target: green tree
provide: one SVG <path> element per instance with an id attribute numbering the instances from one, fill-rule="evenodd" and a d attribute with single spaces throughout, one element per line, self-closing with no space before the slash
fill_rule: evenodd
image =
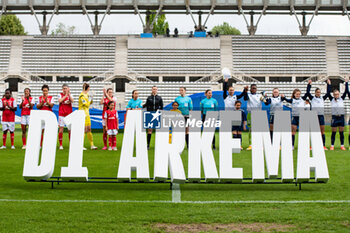
<path id="1" fill-rule="evenodd" d="M 241 35 L 241 32 L 236 28 L 231 26 L 226 22 L 225 21 L 222 25 L 218 25 L 213 27 L 211 31 L 214 36 L 217 32 L 221 35 Z"/>
<path id="2" fill-rule="evenodd" d="M 155 35 L 162 35 L 166 34 L 166 29 L 170 27 L 169 26 L 168 22 L 166 22 L 166 15 L 161 12 L 160 12 L 156 21 L 153 26 L 153 28 L 152 33 Z M 152 23 L 156 15 L 156 11 L 151 11 L 151 13 L 148 18 L 147 16 L 146 19 L 146 24 L 149 25 Z"/>
<path id="3" fill-rule="evenodd" d="M 26 35 L 26 33 L 24 30 L 24 28 L 19 19 L 16 15 L 3 15 L 0 19 L 0 35 Z"/>
<path id="4" fill-rule="evenodd" d="M 76 27 L 74 26 L 70 26 L 66 25 L 61 22 L 58 24 L 57 24 L 55 29 L 53 31 L 52 29 L 51 35 L 64 35 L 62 36 L 72 35 L 76 33 Z"/>

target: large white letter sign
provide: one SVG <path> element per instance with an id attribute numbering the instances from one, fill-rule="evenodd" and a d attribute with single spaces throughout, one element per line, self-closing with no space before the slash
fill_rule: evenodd
<path id="1" fill-rule="evenodd" d="M 319 126 L 317 115 L 315 111 L 304 111 L 300 113 L 299 137 L 298 144 L 297 174 L 297 182 L 302 182 L 310 180 L 310 169 L 315 169 L 315 178 L 317 182 L 328 182 L 329 176 L 325 153 L 323 147 L 322 139 Z M 310 135 L 311 137 L 312 153 L 312 157 L 310 157 Z"/>
<path id="2" fill-rule="evenodd" d="M 253 182 L 263 182 L 265 178 L 264 151 L 265 153 L 266 165 L 269 178 L 274 178 L 278 176 L 279 160 L 280 148 L 281 146 L 281 166 L 282 182 L 290 182 L 294 180 L 293 159 L 290 113 L 289 111 L 279 111 L 275 113 L 274 121 L 273 144 L 271 142 L 266 112 L 264 111 L 252 111 L 252 172 Z"/>
<path id="3" fill-rule="evenodd" d="M 149 180 L 149 168 L 147 148 L 146 138 L 146 134 L 145 129 L 142 129 L 142 110 L 128 110 L 127 115 L 126 122 L 124 131 L 123 142 L 122 146 L 120 159 L 118 173 L 118 179 L 131 181 L 131 170 L 136 168 L 136 173 L 137 179 L 145 181 Z M 134 150 L 135 132 L 136 134 L 136 155 L 134 158 Z"/>
<path id="4" fill-rule="evenodd" d="M 40 110 L 32 110 L 30 120 L 28 132 L 28 139 L 25 154 L 24 166 L 23 173 L 23 177 L 27 180 L 45 180 L 51 177 L 54 170 L 56 150 L 57 138 L 57 133 L 58 125 L 56 117 L 54 113 L 50 111 Z M 45 124 L 45 128 L 43 140 L 41 159 L 39 164 L 40 143 L 42 131 L 42 125 Z"/>
<path id="5" fill-rule="evenodd" d="M 84 134 L 85 123 L 83 119 L 85 119 L 85 114 L 83 110 L 78 110 L 65 117 L 64 121 L 70 131 L 71 130 L 69 153 L 68 167 L 61 167 L 61 178 L 68 180 L 81 180 L 88 181 L 88 170 L 86 167 L 82 167 L 83 158 L 83 154 Z"/>
<path id="6" fill-rule="evenodd" d="M 168 165 L 170 169 L 171 182 L 176 183 L 184 183 L 186 180 L 186 178 L 182 161 L 181 156 L 180 156 L 184 148 L 185 142 L 185 136 L 184 117 L 180 114 L 176 112 L 167 112 L 163 111 L 161 116 L 162 120 L 161 128 L 156 130 L 155 143 L 155 150 L 154 173 L 154 179 L 158 181 L 161 180 L 166 180 L 168 176 Z M 169 128 L 170 124 L 172 129 L 172 136 L 171 143 L 169 143 Z M 182 126 L 181 128 L 180 123 Z"/>
<path id="7" fill-rule="evenodd" d="M 240 153 L 240 148 L 241 146 L 240 139 L 232 139 L 232 125 L 241 125 L 241 111 L 220 111 L 220 116 L 221 124 L 220 131 L 219 135 L 220 135 L 219 139 L 220 151 L 219 150 L 220 155 L 219 159 L 220 163 L 219 170 L 220 168 L 220 181 L 227 181 L 242 182 L 243 178 L 243 168 L 233 168 L 232 166 L 233 162 L 232 153 Z"/>
<path id="8" fill-rule="evenodd" d="M 201 178 L 201 157 L 202 159 L 205 178 L 207 182 L 217 181 L 219 179 L 213 152 L 211 147 L 213 138 L 215 131 L 215 125 L 209 125 L 209 127 L 203 127 L 203 132 L 201 136 L 201 129 L 202 128 L 190 125 L 189 130 L 190 133 L 189 138 L 188 163 L 188 179 L 194 181 L 199 181 Z M 189 121 L 193 121 L 196 126 L 196 122 L 201 121 L 201 116 L 199 111 L 193 111 L 190 113 L 190 117 Z M 208 111 L 206 117 L 206 121 L 216 120 L 218 116 L 218 112 Z"/>

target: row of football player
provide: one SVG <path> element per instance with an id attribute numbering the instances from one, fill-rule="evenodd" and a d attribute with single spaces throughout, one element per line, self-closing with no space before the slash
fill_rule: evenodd
<path id="1" fill-rule="evenodd" d="M 6 149 L 6 145 L 7 133 L 10 132 L 11 142 L 11 148 L 15 150 L 14 143 L 15 119 L 15 112 L 18 106 L 21 110 L 21 117 L 22 139 L 23 146 L 22 149 L 26 149 L 26 133 L 30 120 L 30 113 L 36 103 L 36 109 L 52 111 L 55 102 L 55 98 L 49 94 L 49 86 L 45 84 L 41 87 L 43 95 L 35 99 L 32 97 L 29 88 L 25 88 L 24 94 L 21 98 L 21 102 L 17 105 L 16 100 L 12 97 L 12 93 L 10 89 L 6 90 L 4 95 L 0 102 L 0 108 L 3 112 L 2 117 L 3 141 L 3 145 L 0 149 Z M 103 89 L 104 95 L 100 102 L 104 105 L 102 119 L 103 117 L 104 139 L 105 141 L 105 135 L 109 134 L 109 140 L 110 150 L 117 150 L 116 145 L 116 137 L 119 128 L 118 123 L 118 114 L 115 108 L 116 99 L 113 95 L 112 89 Z M 64 118 L 73 112 L 72 103 L 76 100 L 71 93 L 68 85 L 64 84 L 62 87 L 62 91 L 57 97 L 57 101 L 59 105 L 59 117 L 58 121 L 59 127 L 59 139 L 60 149 L 63 149 L 62 143 L 64 127 L 65 127 Z M 82 91 L 78 98 L 78 110 L 84 110 L 86 116 L 85 119 L 85 132 L 90 143 L 91 149 L 97 149 L 93 142 L 93 137 L 91 131 L 91 122 L 89 112 L 90 105 L 94 102 L 89 95 L 90 88 L 89 84 L 84 83 Z M 106 141 L 104 149 L 107 149 L 107 143 Z M 43 137 L 42 135 L 41 142 L 42 144 Z M 68 131 L 69 137 L 71 133 Z"/>
<path id="2" fill-rule="evenodd" d="M 295 137 L 299 124 L 299 120 L 300 112 L 306 109 L 315 110 L 317 113 L 323 141 L 324 149 L 327 150 L 325 146 L 326 141 L 325 132 L 325 120 L 324 113 L 325 101 L 328 97 L 331 103 L 331 109 L 332 117 L 331 126 L 332 130 L 330 150 L 334 150 L 334 147 L 337 130 L 339 131 L 341 150 L 346 150 L 344 144 L 345 113 L 344 105 L 344 101 L 347 96 L 350 98 L 350 94 L 348 84 L 348 80 L 345 81 L 345 92 L 341 95 L 339 89 L 334 89 L 332 94 L 331 81 L 327 79 L 327 92 L 323 97 L 321 94 L 321 90 L 317 87 L 314 94 L 311 93 L 312 80 L 308 82 L 306 93 L 302 96 L 300 89 L 294 89 L 291 98 L 288 98 L 284 95 L 280 93 L 278 88 L 274 88 L 271 96 L 264 95 L 264 96 L 258 94 L 256 84 L 252 84 L 250 87 L 246 86 L 240 95 L 234 95 L 234 88 L 232 87 L 227 88 L 227 78 L 224 83 L 224 90 L 223 95 L 225 103 L 225 109 L 239 109 L 240 103 L 236 107 L 237 100 L 243 98 L 247 103 L 248 116 L 246 118 L 250 119 L 250 112 L 256 110 L 262 109 L 262 104 L 270 105 L 270 117 L 269 121 L 270 125 L 270 130 L 271 138 L 273 133 L 274 115 L 275 111 L 283 111 L 283 102 L 287 102 L 291 104 L 292 120 L 292 137 L 293 149 L 294 147 Z M 237 134 L 239 138 L 241 133 L 239 130 Z M 246 149 L 251 151 L 251 145 Z M 350 141 L 350 134 L 349 136 L 349 143 Z"/>
<path id="3" fill-rule="evenodd" d="M 257 94 L 257 85 L 252 83 L 251 88 L 245 87 L 243 92 L 239 95 L 234 95 L 234 87 L 227 88 L 227 78 L 224 83 L 224 88 L 223 95 L 225 103 L 225 109 L 240 110 L 241 104 L 239 100 L 242 96 L 247 103 L 248 117 L 242 110 L 242 122 L 241 126 L 233 126 L 232 130 L 234 137 L 241 138 L 241 132 L 246 129 L 247 118 L 250 119 L 250 112 L 256 109 L 261 109 L 263 103 L 270 106 L 270 129 L 272 135 L 274 112 L 276 111 L 283 110 L 283 100 L 292 104 L 292 123 L 293 145 L 296 131 L 299 124 L 299 119 L 300 109 L 305 109 L 306 105 L 305 100 L 309 99 L 313 108 L 317 110 L 323 141 L 325 145 L 324 122 L 324 100 L 328 98 L 331 100 L 332 110 L 332 129 L 331 150 L 333 150 L 336 132 L 339 129 L 341 144 L 341 149 L 344 150 L 344 129 L 345 125 L 344 100 L 349 93 L 348 82 L 346 81 L 346 89 L 341 97 L 339 91 L 334 89 L 332 97 L 330 80 L 328 80 L 327 94 L 322 97 L 320 89 L 316 89 L 314 97 L 310 92 L 311 88 L 311 82 L 310 80 L 305 95 L 301 97 L 301 91 L 295 88 L 291 99 L 286 98 L 283 94 L 280 94 L 278 88 L 274 88 L 272 97 L 263 96 Z M 117 112 L 115 110 L 115 105 L 116 99 L 113 95 L 112 89 L 103 90 L 105 96 L 100 100 L 103 105 L 103 139 L 104 145 L 103 149 L 107 150 L 107 135 L 109 135 L 110 149 L 115 149 L 115 138 L 118 128 Z M 25 89 L 20 106 L 22 109 L 22 115 L 21 119 L 23 146 L 25 149 L 26 133 L 26 128 L 29 122 L 30 111 L 37 101 L 37 108 L 43 110 L 52 110 L 54 103 L 54 98 L 49 95 L 49 87 L 44 84 L 42 88 L 43 94 L 35 101 L 30 95 L 30 89 Z M 6 137 L 7 131 L 10 131 L 13 147 L 14 115 L 16 108 L 16 101 L 12 98 L 10 90 L 6 90 L 4 97 L 0 103 L 1 110 L 4 111 L 3 117 L 4 147 L 6 144 Z M 138 90 L 132 91 L 132 98 L 128 103 L 127 110 L 145 108 L 149 111 L 156 111 L 163 108 L 163 102 L 161 97 L 157 94 L 158 88 L 154 86 L 151 94 L 147 99 L 144 106 L 138 96 Z M 62 87 L 62 93 L 58 94 L 59 110 L 59 133 L 60 149 L 63 149 L 62 144 L 64 121 L 64 117 L 72 112 L 72 103 L 74 99 L 70 93 L 68 85 L 64 84 Z M 91 123 L 89 115 L 89 106 L 93 103 L 88 94 L 90 89 L 89 85 L 85 83 L 82 92 L 79 97 L 79 109 L 85 110 L 86 116 L 85 122 L 86 128 L 86 133 L 91 145 L 91 149 L 97 149 L 93 143 L 93 138 L 91 132 Z M 175 99 L 172 110 L 181 112 L 188 120 L 189 111 L 193 109 L 192 99 L 186 95 L 186 87 L 181 87 L 179 93 L 180 95 Z M 200 108 L 205 121 L 206 111 L 214 111 L 218 109 L 218 103 L 216 99 L 212 97 L 212 90 L 205 91 L 206 98 L 200 102 Z M 149 148 L 152 132 L 149 128 L 147 138 Z M 108 127 L 108 120 L 109 118 L 115 122 Z M 188 145 L 188 129 L 186 129 L 186 141 Z M 213 142 L 213 147 L 215 150 L 215 136 Z M 111 116 L 105 115 L 110 113 L 109 110 L 113 112 Z M 246 149 L 251 151 L 251 145 Z"/>

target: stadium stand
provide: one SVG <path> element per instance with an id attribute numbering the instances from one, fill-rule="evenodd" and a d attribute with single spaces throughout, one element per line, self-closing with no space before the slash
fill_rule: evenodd
<path id="1" fill-rule="evenodd" d="M 7 71 L 9 64 L 10 53 L 11 47 L 11 39 L 0 39 L 0 72 L 4 72 Z"/>
<path id="2" fill-rule="evenodd" d="M 159 86 L 159 93 L 164 99 L 165 104 L 170 103 L 178 94 L 178 86 L 186 86 L 189 94 L 203 91 L 207 89 L 220 90 L 222 77 L 220 77 L 221 69 L 229 66 L 233 77 L 233 81 L 242 86 L 239 82 L 267 81 L 266 89 L 270 89 L 279 84 L 288 86 L 281 90 L 288 95 L 299 83 L 293 83 L 308 79 L 324 81 L 328 78 L 337 79 L 334 84 L 350 76 L 350 72 L 341 73 L 341 70 L 349 70 L 350 57 L 347 53 L 350 49 L 350 37 L 320 36 L 221 36 L 217 38 L 187 38 L 183 37 L 175 38 L 142 38 L 127 35 L 107 36 L 74 35 L 70 36 L 8 36 L 0 37 L 0 81 L 11 82 L 11 87 L 17 81 L 20 96 L 24 86 L 32 87 L 35 96 L 41 94 L 40 88 L 43 83 L 43 79 L 50 80 L 49 84 L 56 93 L 61 90 L 62 81 L 72 76 L 80 82 L 70 83 L 77 90 L 73 95 L 79 95 L 84 77 L 92 77 L 102 85 L 112 86 L 110 82 L 120 91 L 115 94 L 119 100 L 117 104 L 121 109 L 130 98 L 132 89 L 139 89 L 142 100 L 150 94 L 150 86 L 155 85 Z M 21 83 L 14 79 L 31 80 L 32 84 L 27 82 Z M 274 83 L 269 81 L 294 81 L 291 83 Z M 306 84 L 300 83 L 302 90 L 306 89 Z M 263 83 L 258 83 L 264 89 Z"/>
<path id="3" fill-rule="evenodd" d="M 131 94 L 132 90 L 137 89 L 139 92 L 139 96 L 141 100 L 145 101 L 150 94 L 153 86 L 158 86 L 158 94 L 163 98 L 164 106 L 172 102 L 179 94 L 179 87 L 186 87 L 187 91 L 185 92 L 189 95 L 194 94 L 199 92 L 203 92 L 208 89 L 212 89 L 219 84 L 216 82 L 188 82 L 190 83 L 182 82 L 130 82 L 125 95 L 126 97 L 125 101 L 128 102 L 131 98 Z"/>
<path id="4" fill-rule="evenodd" d="M 22 68 L 34 74 L 41 75 L 53 74 L 58 75 L 77 74 L 94 75 L 98 75 L 106 71 L 114 68 L 115 50 L 115 37 L 111 36 L 101 36 L 97 37 L 89 36 L 50 37 L 37 36 L 28 39 L 24 39 L 23 50 Z"/>
<path id="5" fill-rule="evenodd" d="M 302 95 L 304 95 L 306 91 L 307 85 L 307 83 L 303 82 L 275 82 L 263 83 L 257 82 L 259 83 L 254 83 L 257 85 L 258 89 L 258 93 L 264 92 L 269 96 L 273 95 L 272 94 L 273 88 L 278 88 L 281 94 L 284 94 L 287 98 L 291 98 L 293 90 L 297 88 L 301 90 Z M 317 83 L 312 83 L 311 95 L 312 94 L 314 94 L 316 88 L 320 88 L 321 90 L 322 95 L 326 94 L 327 88 L 327 84 L 324 82 L 315 82 Z M 251 82 L 237 82 L 235 86 L 235 89 L 239 89 L 239 90 L 243 89 L 243 87 L 252 85 L 253 83 Z M 325 114 L 330 114 L 330 102 L 328 98 L 325 102 Z M 350 102 L 348 98 L 346 98 L 345 103 L 345 107 L 347 114 L 350 114 Z M 343 85 L 340 86 L 341 94 L 344 90 L 344 89 Z M 289 103 L 285 103 L 286 106 L 289 106 Z"/>
<path id="6" fill-rule="evenodd" d="M 337 41 L 338 57 L 339 61 L 339 65 L 340 69 L 350 72 L 350 40 L 346 40 L 338 39 Z"/>
<path id="7" fill-rule="evenodd" d="M 129 38 L 128 41 L 128 57 L 127 55 L 128 69 L 129 73 L 133 71 L 143 74 L 150 75 L 154 74 L 167 75 L 184 75 L 199 74 L 204 75 L 212 73 L 220 73 L 221 66 L 220 57 L 220 40 L 213 38 L 193 39 L 185 38 L 163 38 L 147 39 Z"/>
<path id="8" fill-rule="evenodd" d="M 17 99 L 20 101 L 24 88 L 29 87 L 31 90 L 31 95 L 36 98 L 42 95 L 41 88 L 43 84 L 47 84 L 50 89 L 49 94 L 56 98 L 55 104 L 57 104 L 57 95 L 62 92 L 62 85 L 65 83 L 69 85 L 71 93 L 75 99 L 75 102 L 73 103 L 73 107 L 78 107 L 78 98 L 82 90 L 83 82 L 24 82 L 20 84 L 19 93 Z M 91 91 L 90 93 L 93 95 L 93 103 L 92 108 L 102 109 L 102 107 L 99 103 L 103 95 L 103 88 L 113 87 L 111 82 L 89 82 Z"/>
<path id="9" fill-rule="evenodd" d="M 128 49 L 128 69 L 137 71 L 138 73 L 149 74 L 184 74 L 211 73 L 220 70 L 220 49 L 195 49 L 185 48 L 183 49 Z"/>
<path id="10" fill-rule="evenodd" d="M 241 70 L 249 75 L 260 74 L 314 74 L 326 69 L 326 56 L 325 41 L 313 36 L 304 37 L 296 36 L 232 36 L 232 43 L 233 68 Z"/>

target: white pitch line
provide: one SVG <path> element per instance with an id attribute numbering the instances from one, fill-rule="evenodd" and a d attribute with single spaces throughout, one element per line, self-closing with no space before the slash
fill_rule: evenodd
<path id="1" fill-rule="evenodd" d="M 180 185 L 176 183 L 173 183 L 172 186 L 172 202 L 178 203 L 181 202 L 181 196 Z"/>
<path id="2" fill-rule="evenodd" d="M 33 202 L 42 203 L 164 203 L 168 204 L 172 203 L 187 204 L 324 204 L 350 204 L 350 200 L 292 200 L 288 201 L 272 200 L 258 200 L 236 201 L 182 201 L 176 202 L 168 200 L 40 200 L 30 199 L 26 200 L 16 199 L 0 199 L 0 202 Z"/>

